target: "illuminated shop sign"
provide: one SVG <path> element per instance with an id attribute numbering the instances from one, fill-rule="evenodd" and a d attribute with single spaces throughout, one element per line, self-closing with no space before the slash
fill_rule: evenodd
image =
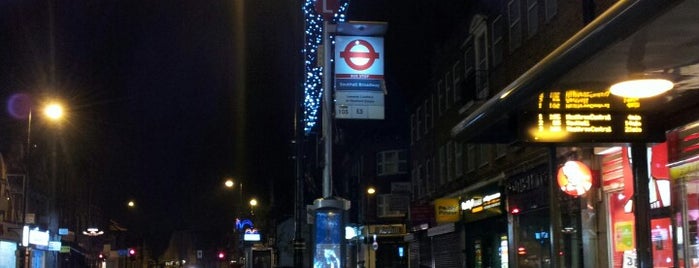
<path id="1" fill-rule="evenodd" d="M 662 131 L 648 131 L 655 128 L 650 127 L 651 118 L 642 110 L 642 102 L 638 99 L 615 97 L 608 91 L 569 89 L 571 90 L 550 91 L 539 94 L 535 112 L 526 112 L 523 118 L 524 140 L 531 142 L 591 141 L 614 141 L 663 140 Z"/>
<path id="2" fill-rule="evenodd" d="M 442 223 L 457 222 L 459 219 L 459 198 L 441 198 L 434 201 L 436 222 L 438 223 Z"/>
<path id="3" fill-rule="evenodd" d="M 469 211 L 472 213 L 478 213 L 490 208 L 496 207 L 500 206 L 501 202 L 501 195 L 498 191 L 498 193 L 488 195 L 481 197 L 475 197 L 462 202 L 461 205 L 461 209 L 464 211 Z"/>
<path id="4" fill-rule="evenodd" d="M 462 201 L 460 205 L 461 205 L 461 209 L 464 216 L 464 220 L 467 222 L 483 219 L 490 216 L 498 215 L 502 213 L 502 196 L 500 192 L 496 192 L 483 195 L 475 196 Z"/>
<path id="5" fill-rule="evenodd" d="M 567 161 L 564 165 L 559 168 L 557 175 L 557 181 L 561 190 L 567 194 L 573 196 L 579 196 L 584 194 L 592 187 L 592 174 L 590 168 L 582 162 L 578 161 Z"/>
<path id="6" fill-rule="evenodd" d="M 244 241 L 261 241 L 261 235 L 258 233 L 245 233 L 244 236 Z"/>
<path id="7" fill-rule="evenodd" d="M 23 245 L 32 245 L 43 246 L 45 247 L 49 245 L 49 238 L 50 236 L 49 231 L 42 231 L 37 228 L 31 230 L 28 226 L 24 226 L 23 231 L 23 239 L 22 241 Z"/>

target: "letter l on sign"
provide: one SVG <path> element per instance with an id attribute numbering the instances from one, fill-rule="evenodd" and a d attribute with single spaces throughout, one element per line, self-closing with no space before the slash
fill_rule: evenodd
<path id="1" fill-rule="evenodd" d="M 316 12 L 323 16 L 323 17 L 326 21 L 331 20 L 334 14 L 338 10 L 339 6 L 339 1 L 341 0 L 316 0 L 315 3 L 315 8 Z"/>

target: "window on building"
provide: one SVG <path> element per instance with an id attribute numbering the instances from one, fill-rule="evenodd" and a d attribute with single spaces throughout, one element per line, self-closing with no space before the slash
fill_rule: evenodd
<path id="1" fill-rule="evenodd" d="M 415 127 L 415 115 L 414 113 L 410 115 L 410 129 L 411 127 L 410 133 L 410 137 L 411 145 L 415 143 L 416 139 L 415 138 L 415 133 L 417 130 Z"/>
<path id="2" fill-rule="evenodd" d="M 537 5 L 538 0 L 527 0 L 527 33 L 529 38 L 533 37 L 536 34 L 538 30 L 538 22 L 539 18 L 538 13 L 538 3 Z"/>
<path id="3" fill-rule="evenodd" d="M 386 175 L 405 174 L 407 173 L 407 155 L 406 150 L 390 150 L 377 153 L 377 175 L 382 176 Z"/>
<path id="4" fill-rule="evenodd" d="M 439 185 L 441 185 L 445 184 L 447 180 L 446 175 L 446 150 L 444 145 L 441 145 L 438 150 L 439 168 L 438 172 L 439 180 Z"/>
<path id="5" fill-rule="evenodd" d="M 445 98 L 445 94 L 444 81 L 440 79 L 437 84 L 438 103 L 439 115 L 441 116 L 444 112 L 446 108 Z"/>
<path id="6" fill-rule="evenodd" d="M 377 197 L 377 217 L 401 217 L 405 216 L 408 211 L 409 205 L 410 204 L 408 195 L 404 194 L 378 194 Z"/>
<path id="7" fill-rule="evenodd" d="M 430 97 L 430 104 L 429 108 L 432 120 L 431 119 L 429 127 L 434 129 L 434 122 L 436 118 L 435 113 L 435 104 L 436 106 L 435 100 L 435 96 L 433 92 Z"/>
<path id="8" fill-rule="evenodd" d="M 415 163 L 418 161 L 414 161 L 413 163 L 413 167 L 417 167 L 411 170 L 411 181 L 413 185 L 413 200 L 415 200 L 419 198 L 420 197 L 419 192 L 420 182 L 421 182 L 419 174 L 419 170 L 421 165 Z"/>
<path id="9" fill-rule="evenodd" d="M 467 165 L 466 167 L 468 172 L 472 172 L 476 170 L 478 159 L 477 145 L 475 144 L 468 144 L 467 147 L 467 151 L 466 155 L 467 161 L 466 160 Z"/>
<path id="10" fill-rule="evenodd" d="M 457 60 L 452 67 L 453 79 L 453 99 L 455 104 L 459 104 L 462 99 L 462 93 L 463 95 L 462 89 L 463 73 L 463 66 L 460 60 Z"/>
<path id="11" fill-rule="evenodd" d="M 434 190 L 434 185 L 433 172 L 432 174 L 433 170 L 432 164 L 433 166 L 433 160 L 428 157 L 425 164 L 425 173 L 424 180 L 425 184 L 426 194 L 431 194 Z"/>
<path id="12" fill-rule="evenodd" d="M 423 115 L 424 117 L 423 111 L 423 107 L 421 106 L 419 106 L 416 111 L 416 115 L 415 136 L 415 140 L 418 141 L 421 139 L 422 128 L 423 122 Z"/>
<path id="13" fill-rule="evenodd" d="M 495 149 L 495 154 L 496 158 L 501 158 L 505 156 L 507 151 L 507 144 L 496 144 Z"/>
<path id="14" fill-rule="evenodd" d="M 418 164 L 416 170 L 412 172 L 415 174 L 416 179 L 412 181 L 413 186 L 414 190 L 413 191 L 414 197 L 415 199 L 424 197 L 425 195 L 425 187 L 424 178 L 425 180 L 424 171 L 424 167 L 422 164 Z"/>
<path id="15" fill-rule="evenodd" d="M 558 0 L 544 0 L 545 8 L 545 20 L 547 23 L 556 15 L 558 11 L 558 7 L 557 4 Z"/>
<path id="16" fill-rule="evenodd" d="M 521 13 L 520 0 L 510 0 L 507 4 L 508 19 L 509 27 L 509 45 L 510 53 L 520 47 L 522 39 Z"/>
<path id="17" fill-rule="evenodd" d="M 491 28 L 492 42 L 491 48 L 492 60 L 492 66 L 498 66 L 503 60 L 503 52 L 504 48 L 503 39 L 504 34 L 503 31 L 503 21 L 502 16 L 499 15 L 493 20 Z"/>
<path id="18" fill-rule="evenodd" d="M 479 145 L 479 149 L 480 149 L 478 153 L 479 155 L 479 157 L 478 157 L 480 161 L 478 162 L 480 167 L 487 165 L 489 163 L 490 151 L 490 145 L 488 144 L 481 144 L 483 145 Z"/>
<path id="19" fill-rule="evenodd" d="M 446 166 L 446 173 L 447 181 L 452 181 L 454 178 L 454 143 L 453 141 L 449 141 L 447 142 L 446 151 L 446 157 L 447 161 Z"/>
<path id="20" fill-rule="evenodd" d="M 453 95 L 452 88 L 453 90 L 452 79 L 452 75 L 450 71 L 447 71 L 445 75 L 444 81 L 445 93 L 445 110 L 448 110 L 453 102 Z"/>
<path id="21" fill-rule="evenodd" d="M 476 97 L 479 99 L 483 99 L 487 98 L 489 94 L 488 63 L 488 54 L 487 47 L 488 49 L 487 38 L 487 25 L 485 20 L 482 16 L 477 16 L 472 23 L 471 32 L 474 41 L 475 55 L 476 77 Z"/>
<path id="22" fill-rule="evenodd" d="M 454 172 L 457 179 L 463 175 L 464 162 L 463 155 L 463 143 L 461 142 L 455 142 L 454 145 Z"/>
<path id="23" fill-rule="evenodd" d="M 464 52 L 464 78 L 467 84 L 464 88 L 466 89 L 471 88 L 475 85 L 471 84 L 476 82 L 474 78 L 476 74 L 475 69 L 475 62 L 476 64 L 475 56 L 475 52 L 473 48 L 473 44 L 471 38 L 466 42 L 466 46 Z M 465 100 L 471 100 L 475 98 L 475 93 L 472 91 L 465 91 Z"/>
<path id="24" fill-rule="evenodd" d="M 424 132 L 425 134 L 429 133 L 432 123 L 432 113 L 430 100 L 429 96 L 424 102 L 424 125 L 423 123 L 424 128 Z"/>

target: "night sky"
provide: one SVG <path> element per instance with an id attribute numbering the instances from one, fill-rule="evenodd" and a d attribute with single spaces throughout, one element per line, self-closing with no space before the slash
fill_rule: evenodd
<path id="1" fill-rule="evenodd" d="M 293 216 L 294 173 L 290 142 L 293 136 L 294 91 L 300 89 L 302 32 L 300 2 L 272 0 L 245 1 L 245 12 L 238 10 L 235 1 L 168 0 L 164 1 L 120 0 L 83 1 L 50 1 L 0 0 L 0 96 L 5 100 L 13 93 L 27 93 L 33 96 L 58 95 L 68 104 L 70 117 L 63 131 L 64 153 L 69 155 L 72 172 L 94 186 L 95 200 L 103 204 L 103 214 L 122 222 L 139 222 L 156 252 L 164 248 L 173 229 L 213 230 L 230 225 L 234 195 L 223 188 L 224 177 L 232 177 L 243 184 L 246 198 L 257 197 L 262 206 L 269 206 L 273 195 L 276 211 Z M 412 21 L 421 7 L 397 1 L 354 0 L 350 6 L 349 17 L 353 20 Z M 430 25 L 423 22 L 422 28 L 400 24 L 390 25 L 387 38 L 400 41 L 387 41 L 387 49 L 395 46 L 395 56 L 400 50 L 421 49 L 420 33 Z M 396 57 L 392 62 L 398 67 L 387 71 L 388 82 L 396 88 L 415 83 L 408 79 L 392 81 L 404 73 L 424 71 L 427 55 L 418 55 L 414 58 Z M 2 117 L 3 131 L 14 132 L 22 125 L 3 112 Z M 125 204 L 130 199 L 137 200 L 136 210 L 127 210 Z M 244 30 L 240 29 L 242 15 Z"/>

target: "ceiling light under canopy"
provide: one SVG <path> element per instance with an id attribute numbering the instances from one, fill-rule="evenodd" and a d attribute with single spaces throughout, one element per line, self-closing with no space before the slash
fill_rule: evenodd
<path id="1" fill-rule="evenodd" d="M 674 87 L 674 83 L 671 81 L 663 78 L 653 77 L 642 77 L 623 81 L 615 84 L 610 87 L 611 94 L 628 98 L 647 98 L 656 96 L 664 93 L 670 90 Z"/>

